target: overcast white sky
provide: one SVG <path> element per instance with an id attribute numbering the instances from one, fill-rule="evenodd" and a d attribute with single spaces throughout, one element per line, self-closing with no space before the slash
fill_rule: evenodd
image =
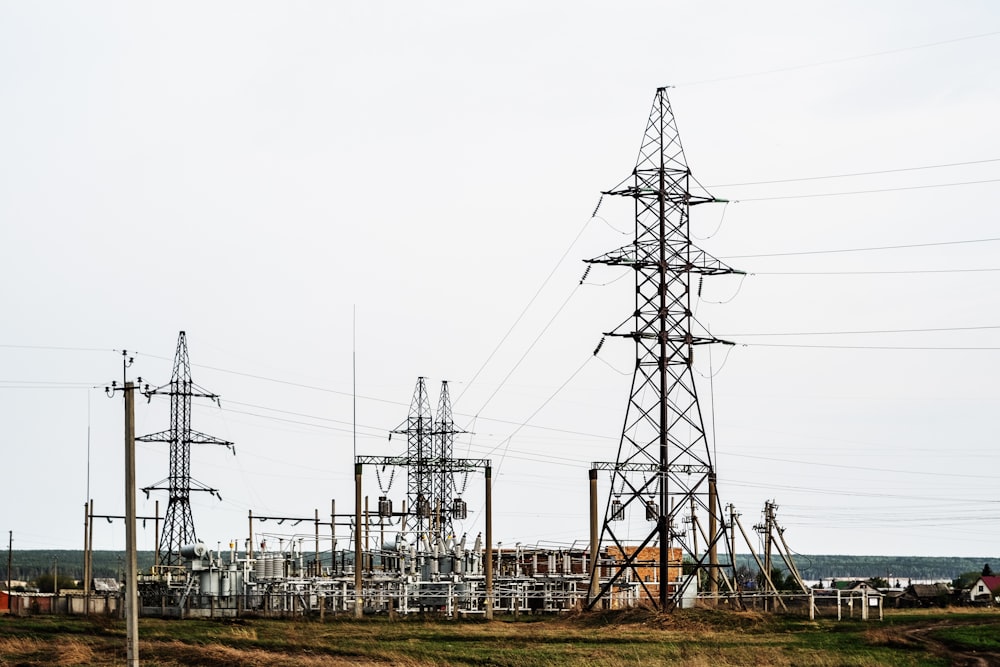
<path id="1" fill-rule="evenodd" d="M 475 434 L 461 437 L 456 454 L 494 459 L 496 537 L 505 544 L 586 540 L 587 472 L 591 461 L 615 459 L 635 350 L 619 338 L 592 349 L 632 311 L 632 276 L 600 266 L 579 286 L 585 260 L 628 242 L 629 202 L 604 201 L 600 219 L 589 219 L 600 193 L 630 174 L 656 87 L 667 84 L 690 166 L 714 195 L 740 202 L 695 209 L 692 225 L 701 247 L 751 275 L 706 279 L 697 315 L 715 334 L 741 344 L 698 353 L 707 420 L 714 425 L 722 501 L 735 504 L 749 527 L 772 498 L 792 549 L 804 553 L 1000 556 L 1000 456 L 997 452 L 1000 354 L 1000 232 L 995 205 L 1000 188 L 1000 9 L 995 2 L 906 2 L 373 3 L 369 2 L 0 2 L 0 244 L 5 289 L 0 292 L 0 407 L 3 483 L 0 531 L 14 530 L 14 548 L 80 548 L 88 484 L 98 513 L 122 514 L 122 402 L 101 389 L 121 374 L 119 350 L 139 351 L 130 374 L 159 385 L 168 381 L 178 330 L 187 330 L 195 382 L 222 395 L 222 409 L 205 404 L 194 412 L 194 428 L 236 442 L 237 457 L 221 448 L 194 447 L 193 477 L 222 491 L 222 503 L 201 493 L 192 500 L 199 537 L 211 545 L 247 536 L 247 513 L 299 516 L 353 508 L 352 349 L 357 354 L 357 453 L 402 454 L 403 442 L 386 436 L 405 419 L 417 375 L 427 376 L 433 405 L 442 379 L 450 380 L 458 423 Z M 165 445 L 139 444 L 138 485 L 152 485 L 168 474 Z M 136 410 L 140 435 L 169 427 L 165 398 Z M 96 548 L 122 548 L 121 522 L 96 526 Z M 481 530 L 481 479 L 469 480 L 470 534 Z M 890 173 L 764 184 L 760 182 L 869 172 Z M 885 247 L 894 249 L 779 256 L 775 254 Z M 140 532 L 140 548 L 153 549 L 152 524 Z M 153 514 L 155 496 L 140 499 L 140 514 Z M 374 474 L 366 475 L 366 494 L 380 495 Z M 390 494 L 401 498 L 406 486 L 398 477 Z"/>

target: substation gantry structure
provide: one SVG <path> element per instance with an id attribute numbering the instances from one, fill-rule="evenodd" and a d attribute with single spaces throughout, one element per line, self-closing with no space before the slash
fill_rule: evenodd
<path id="1" fill-rule="evenodd" d="M 381 457 L 386 460 L 376 468 L 381 492 L 379 499 L 379 514 L 384 517 L 393 515 L 391 499 L 387 496 L 395 470 L 390 470 L 388 484 L 383 483 L 382 475 L 387 467 L 407 469 L 407 497 L 400 515 L 402 519 L 401 532 L 409 538 L 425 542 L 428 549 L 436 541 L 445 541 L 456 539 L 454 523 L 467 518 L 467 502 L 462 498 L 471 470 L 486 467 L 478 459 L 471 467 L 463 463 L 466 459 L 453 459 L 453 446 L 456 435 L 466 432 L 454 425 L 448 382 L 442 381 L 436 416 L 431 412 L 425 377 L 418 377 L 407 419 L 391 435 L 405 435 L 407 442 L 406 457 Z M 360 463 L 373 464 L 371 457 L 357 457 Z"/>
<path id="2" fill-rule="evenodd" d="M 175 567 L 183 566 L 182 547 L 198 543 L 190 502 L 191 491 L 207 492 L 221 499 L 219 491 L 194 480 L 191 475 L 191 444 L 223 445 L 236 453 L 233 443 L 194 430 L 191 425 L 192 398 L 206 398 L 218 403 L 219 397 L 195 384 L 192 379 L 185 331 L 179 331 L 170 383 L 144 393 L 149 399 L 154 395 L 167 395 L 170 399 L 170 427 L 166 430 L 135 438 L 144 442 L 164 442 L 169 444 L 169 470 L 167 478 L 142 489 L 147 495 L 154 490 L 167 491 L 169 499 L 164 518 L 163 529 L 157 544 L 157 562 L 158 566 Z"/>
<path id="3" fill-rule="evenodd" d="M 638 581 L 644 598 L 663 611 L 677 606 L 688 587 L 702 585 L 715 592 L 734 566 L 727 536 L 728 527 L 717 494 L 715 469 L 692 369 L 695 347 L 726 342 L 713 336 L 693 317 L 693 277 L 741 274 L 692 244 L 689 223 L 690 207 L 724 200 L 691 192 L 696 183 L 687 164 L 666 88 L 657 89 L 632 177 L 604 195 L 632 198 L 635 211 L 634 242 L 585 262 L 632 268 L 635 274 L 635 301 L 631 317 L 606 335 L 633 339 L 637 359 L 616 461 L 594 463 L 590 472 L 593 495 L 598 471 L 610 472 L 611 486 L 600 530 L 592 529 L 590 609 L 613 594 L 614 588 L 627 580 Z M 602 562 L 595 555 L 613 550 L 616 559 Z"/>

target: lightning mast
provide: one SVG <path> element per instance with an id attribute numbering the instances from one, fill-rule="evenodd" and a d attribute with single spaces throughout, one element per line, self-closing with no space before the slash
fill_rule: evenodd
<path id="1" fill-rule="evenodd" d="M 603 194 L 633 198 L 635 215 L 635 242 L 586 262 L 631 268 L 635 271 L 635 300 L 632 317 L 607 335 L 633 339 L 636 350 L 636 364 L 616 461 L 612 463 L 595 462 L 594 469 L 610 471 L 611 487 L 599 540 L 601 551 L 613 546 L 616 560 L 609 579 L 598 588 L 597 572 L 592 570 L 592 607 L 618 584 L 630 579 L 640 582 L 645 597 L 663 610 L 675 606 L 692 579 L 718 585 L 718 546 L 727 551 L 726 526 L 715 491 L 715 471 L 692 370 L 695 347 L 720 341 L 698 324 L 692 310 L 692 276 L 739 273 L 693 245 L 689 229 L 690 206 L 723 200 L 691 193 L 692 178 L 665 88 L 657 89 L 630 184 Z M 679 574 L 681 563 L 670 556 L 679 549 L 682 559 L 694 564 L 691 573 L 671 591 L 671 572 Z M 651 568 L 658 572 L 656 585 L 645 580 Z"/>
<path id="2" fill-rule="evenodd" d="M 149 392 L 147 396 L 157 394 L 170 396 L 170 429 L 140 437 L 135 439 L 145 442 L 169 442 L 169 473 L 167 478 L 143 490 L 146 494 L 153 490 L 166 490 L 169 496 L 160 542 L 157 547 L 160 553 L 160 564 L 168 566 L 182 565 L 181 547 L 197 541 L 190 501 L 191 491 L 205 491 L 221 499 L 217 489 L 207 487 L 191 478 L 191 444 L 223 445 L 235 451 L 233 443 L 193 430 L 191 426 L 192 398 L 207 398 L 218 403 L 218 396 L 207 391 L 192 382 L 185 331 L 179 333 L 171 379 L 169 383 Z"/>

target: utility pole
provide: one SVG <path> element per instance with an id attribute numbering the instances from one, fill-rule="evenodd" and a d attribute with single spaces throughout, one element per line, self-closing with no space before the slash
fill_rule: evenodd
<path id="1" fill-rule="evenodd" d="M 718 507 L 708 495 L 715 470 L 693 374 L 694 349 L 701 344 L 722 343 L 695 319 L 693 277 L 739 273 L 692 244 L 689 224 L 690 206 L 721 201 L 707 195 L 691 193 L 700 188 L 688 167 L 665 87 L 657 89 L 630 184 L 602 194 L 628 197 L 635 202 L 635 241 L 586 262 L 634 269 L 636 294 L 629 308 L 633 319 L 605 335 L 633 339 L 636 352 L 635 370 L 616 462 L 594 463 L 594 468 L 611 472 L 611 486 L 600 542 L 614 547 L 620 559 L 588 609 L 631 573 L 646 598 L 662 611 L 677 605 L 688 584 L 715 569 L 710 557 L 719 543 L 726 544 L 724 524 L 717 515 L 714 525 L 722 530 L 706 536 L 705 552 L 700 551 L 691 536 L 678 527 L 678 514 L 693 504 L 696 512 L 718 515 Z M 658 548 L 658 591 L 647 586 L 637 564 L 646 548 Z M 674 548 L 695 567 L 670 595 L 669 562 Z M 698 524 L 713 526 L 712 520 Z"/>
<path id="2" fill-rule="evenodd" d="M 84 582 L 84 615 L 89 615 L 90 580 L 88 564 L 89 542 L 89 523 L 90 519 L 89 510 L 89 501 L 84 506 L 85 513 L 84 530 L 83 576 Z"/>
<path id="3" fill-rule="evenodd" d="M 136 523 L 135 440 L 134 395 L 134 384 L 127 381 L 125 388 L 125 490 L 126 516 L 126 542 L 127 550 L 125 603 L 126 625 L 126 663 L 128 667 L 139 666 L 138 650 L 138 601 L 137 578 Z"/>
<path id="4" fill-rule="evenodd" d="M 355 584 L 355 603 L 354 614 L 355 618 L 361 618 L 363 614 L 363 599 L 362 546 L 362 512 L 361 508 L 362 486 L 362 475 L 363 467 L 362 463 L 355 463 L 355 554 L 354 558 Z"/>
<path id="5" fill-rule="evenodd" d="M 8 600 L 10 599 L 9 595 L 12 591 L 11 592 L 12 582 L 12 530 L 10 530 L 9 533 L 8 561 L 7 568 L 7 584 Z"/>
<path id="6" fill-rule="evenodd" d="M 133 363 L 133 358 L 128 356 L 127 351 L 123 350 L 123 387 L 119 387 L 116 381 L 104 389 L 110 397 L 120 390 L 124 395 L 124 464 L 125 472 L 124 477 L 126 548 L 124 610 L 126 621 L 126 667 L 138 667 L 138 608 L 136 532 L 137 528 L 135 466 L 135 426 L 134 403 L 135 384 L 125 379 L 126 370 Z M 89 525 L 93 525 L 92 513 Z"/>

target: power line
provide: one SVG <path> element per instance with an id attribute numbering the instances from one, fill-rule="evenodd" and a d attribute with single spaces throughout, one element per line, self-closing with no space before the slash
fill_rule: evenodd
<path id="1" fill-rule="evenodd" d="M 13 349 L 51 350 L 56 351 L 75 351 L 98 352 L 119 352 L 121 351 L 108 348 L 74 347 L 68 346 L 50 346 L 32 345 L 10 344 L 0 344 L 0 348 Z"/>
<path id="2" fill-rule="evenodd" d="M 591 216 L 584 224 L 564 252 L 557 261 L 555 265 L 545 278 L 511 325 L 498 342 L 492 351 L 466 384 L 459 396 L 455 399 L 455 403 L 460 402 L 462 398 L 496 354 L 537 299 L 575 245 L 583 234 L 592 220 L 596 217 L 604 196 L 602 196 L 594 210 Z M 481 411 L 485 405 L 480 408 Z M 514 369 L 511 369 L 512 374 Z"/>
<path id="3" fill-rule="evenodd" d="M 965 36 L 947 40 L 858 55 L 823 61 L 808 63 L 761 71 L 733 75 L 679 84 L 679 87 L 700 85 L 787 72 L 831 65 L 894 54 L 909 51 L 930 48 L 965 41 L 1000 35 L 1000 30 L 986 33 Z"/>
<path id="4" fill-rule="evenodd" d="M 1000 325 L 984 325 L 978 326 L 898 329 L 874 330 L 839 331 L 788 332 L 780 332 L 764 333 L 760 332 L 727 334 L 722 337 L 779 336 L 801 336 L 824 335 L 849 335 L 903 333 L 956 331 L 983 330 L 991 330 L 1000 329 Z"/>
<path id="5" fill-rule="evenodd" d="M 844 464 L 834 464 L 803 460 L 797 460 L 724 452 L 727 456 L 800 465 L 806 465 L 864 471 L 893 473 L 894 474 L 925 475 L 937 477 L 951 477 L 998 480 L 998 475 L 983 475 L 943 472 L 939 470 L 929 471 L 915 471 L 901 470 L 897 468 L 882 468 L 867 466 Z"/>
<path id="6" fill-rule="evenodd" d="M 749 272 L 748 275 L 752 276 L 765 275 L 763 276 L 778 275 L 895 275 L 928 274 L 967 273 L 975 273 L 1000 272 L 1000 268 L 976 268 L 974 269 L 934 269 L 912 270 L 888 270 L 860 271 L 800 271 L 778 272 Z"/>
<path id="7" fill-rule="evenodd" d="M 749 186 L 809 181 L 885 174 L 962 166 L 999 162 L 1000 158 L 993 158 L 980 160 L 902 168 L 886 169 L 873 171 L 803 177 L 761 181 L 737 183 L 719 184 L 707 186 L 712 188 Z"/>
<path id="8" fill-rule="evenodd" d="M 986 238 L 909 244 L 852 248 L 806 251 L 797 251 L 761 254 L 728 256 L 720 259 L 737 259 L 811 255 L 888 250 L 943 246 L 950 245 L 981 243 L 1000 241 L 1000 237 L 990 237 Z"/>
<path id="9" fill-rule="evenodd" d="M 977 347 L 970 346 L 966 347 L 948 346 L 898 346 L 876 345 L 820 345 L 798 344 L 786 344 L 754 343 L 752 344 L 740 344 L 744 347 L 802 348 L 807 349 L 839 349 L 917 351 L 995 351 L 1000 350 L 1000 346 L 994 347 L 987 346 Z"/>
<path id="10" fill-rule="evenodd" d="M 815 193 L 799 195 L 784 195 L 778 196 L 734 199 L 733 202 L 747 202 L 768 201 L 845 196 L 901 191 L 905 191 L 982 184 L 1000 182 L 1000 179 L 988 179 L 984 180 L 956 182 L 952 183 L 931 184 L 916 186 L 908 186 L 843 192 L 823 193 Z"/>

